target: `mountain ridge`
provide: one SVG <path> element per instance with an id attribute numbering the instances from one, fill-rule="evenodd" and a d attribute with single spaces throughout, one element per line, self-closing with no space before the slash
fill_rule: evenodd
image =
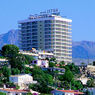
<path id="1" fill-rule="evenodd" d="M 90 59 L 94 59 L 95 57 L 95 42 L 93 41 L 79 41 L 81 42 L 77 41 L 79 42 L 76 41 L 74 42 L 72 42 L 72 53 L 73 51 L 72 57 L 75 58 L 79 58 Z"/>
<path id="2" fill-rule="evenodd" d="M 18 46 L 18 30 L 11 29 L 11 30 L 6 33 L 2 34 L 0 34 L 0 49 L 1 49 L 3 45 L 8 44 L 13 44 Z"/>

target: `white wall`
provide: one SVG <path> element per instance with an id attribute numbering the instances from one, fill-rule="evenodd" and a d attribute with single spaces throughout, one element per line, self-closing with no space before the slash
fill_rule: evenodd
<path id="1" fill-rule="evenodd" d="M 65 93 L 65 95 L 74 95 L 74 93 Z"/>
<path id="2" fill-rule="evenodd" d="M 16 75 L 15 77 L 15 75 L 10 77 L 9 80 L 14 83 L 23 83 L 32 82 L 33 81 L 33 77 L 31 75 L 25 74 L 26 75 L 23 75 L 19 76 L 21 75 Z"/>

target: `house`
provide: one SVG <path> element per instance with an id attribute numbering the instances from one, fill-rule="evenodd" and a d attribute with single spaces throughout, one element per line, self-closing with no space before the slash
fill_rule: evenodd
<path id="1" fill-rule="evenodd" d="M 39 59 L 37 60 L 33 60 L 31 64 L 34 65 L 41 66 L 39 67 L 44 67 L 48 68 L 49 67 L 49 63 L 48 60 L 43 59 Z"/>
<path id="2" fill-rule="evenodd" d="M 0 66 L 6 65 L 10 65 L 9 64 L 8 60 L 4 58 L 0 58 Z"/>
<path id="3" fill-rule="evenodd" d="M 26 90 L 22 90 L 10 89 L 0 89 L 0 92 L 6 93 L 6 95 L 28 95 L 26 94 L 30 91 Z"/>
<path id="4" fill-rule="evenodd" d="M 54 71 L 65 72 L 65 69 L 63 68 L 51 67 L 48 68 L 52 71 Z"/>
<path id="5" fill-rule="evenodd" d="M 95 66 L 89 65 L 87 67 L 87 72 L 88 70 L 89 74 L 95 76 Z"/>
<path id="6" fill-rule="evenodd" d="M 76 80 L 80 80 L 81 81 L 83 85 L 87 85 L 87 81 L 90 79 L 86 77 L 81 77 Z"/>
<path id="7" fill-rule="evenodd" d="M 52 95 L 80 95 L 85 93 L 79 92 L 78 90 L 74 91 L 76 90 L 54 90 L 50 93 L 52 93 Z"/>
<path id="8" fill-rule="evenodd" d="M 19 86 L 20 86 L 20 89 L 27 89 L 29 84 L 32 83 L 34 84 L 38 82 L 37 81 L 33 81 L 33 77 L 31 75 L 27 74 L 21 74 L 19 75 L 11 75 L 9 78 L 10 81 Z"/>

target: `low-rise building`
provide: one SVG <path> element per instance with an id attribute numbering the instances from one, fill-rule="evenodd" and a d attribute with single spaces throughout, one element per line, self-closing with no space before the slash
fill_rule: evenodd
<path id="1" fill-rule="evenodd" d="M 42 67 L 47 67 L 45 68 L 49 67 L 49 63 L 48 60 L 43 59 L 39 59 L 37 60 L 33 60 L 31 64 L 36 65 Z"/>
<path id="2" fill-rule="evenodd" d="M 95 76 L 95 66 L 89 65 L 87 67 L 87 71 L 91 74 Z"/>
<path id="3" fill-rule="evenodd" d="M 88 80 L 90 79 L 86 77 L 81 77 L 76 80 L 80 80 L 84 86 L 85 85 L 86 85 Z"/>
<path id="4" fill-rule="evenodd" d="M 54 54 L 52 52 L 42 51 L 34 50 L 36 51 L 32 50 L 30 51 L 20 51 L 21 54 L 30 55 L 37 59 L 43 59 L 50 58 L 54 57 Z"/>
<path id="5" fill-rule="evenodd" d="M 64 68 L 51 67 L 45 68 L 46 67 L 42 67 L 42 70 L 48 71 L 46 70 L 53 71 L 58 71 L 58 73 L 56 74 L 62 75 L 60 74 L 64 74 L 65 70 Z"/>
<path id="6" fill-rule="evenodd" d="M 28 84 L 33 83 L 33 84 L 37 83 L 37 81 L 33 81 L 33 77 L 31 75 L 27 74 L 22 74 L 18 75 L 11 75 L 9 78 L 10 81 L 19 86 L 20 86 L 20 89 L 27 89 L 28 88 Z"/>
<path id="7" fill-rule="evenodd" d="M 4 58 L 0 58 L 0 65 L 2 65 L 9 64 L 8 60 Z"/>
<path id="8" fill-rule="evenodd" d="M 48 68 L 52 71 L 54 71 L 65 72 L 65 69 L 63 68 L 51 67 Z"/>
<path id="9" fill-rule="evenodd" d="M 0 58 L 0 68 L 4 67 L 2 66 L 8 66 L 6 67 L 11 68 L 11 65 L 10 65 L 8 60 L 4 58 Z"/>
<path id="10" fill-rule="evenodd" d="M 83 93 L 78 91 L 72 90 L 54 90 L 50 93 L 52 93 L 52 95 L 80 95 L 85 93 Z"/>

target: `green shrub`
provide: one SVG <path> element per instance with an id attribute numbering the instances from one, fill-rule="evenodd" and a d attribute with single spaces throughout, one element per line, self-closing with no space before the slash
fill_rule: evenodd
<path id="1" fill-rule="evenodd" d="M 6 95 L 6 93 L 0 92 L 0 95 Z"/>

